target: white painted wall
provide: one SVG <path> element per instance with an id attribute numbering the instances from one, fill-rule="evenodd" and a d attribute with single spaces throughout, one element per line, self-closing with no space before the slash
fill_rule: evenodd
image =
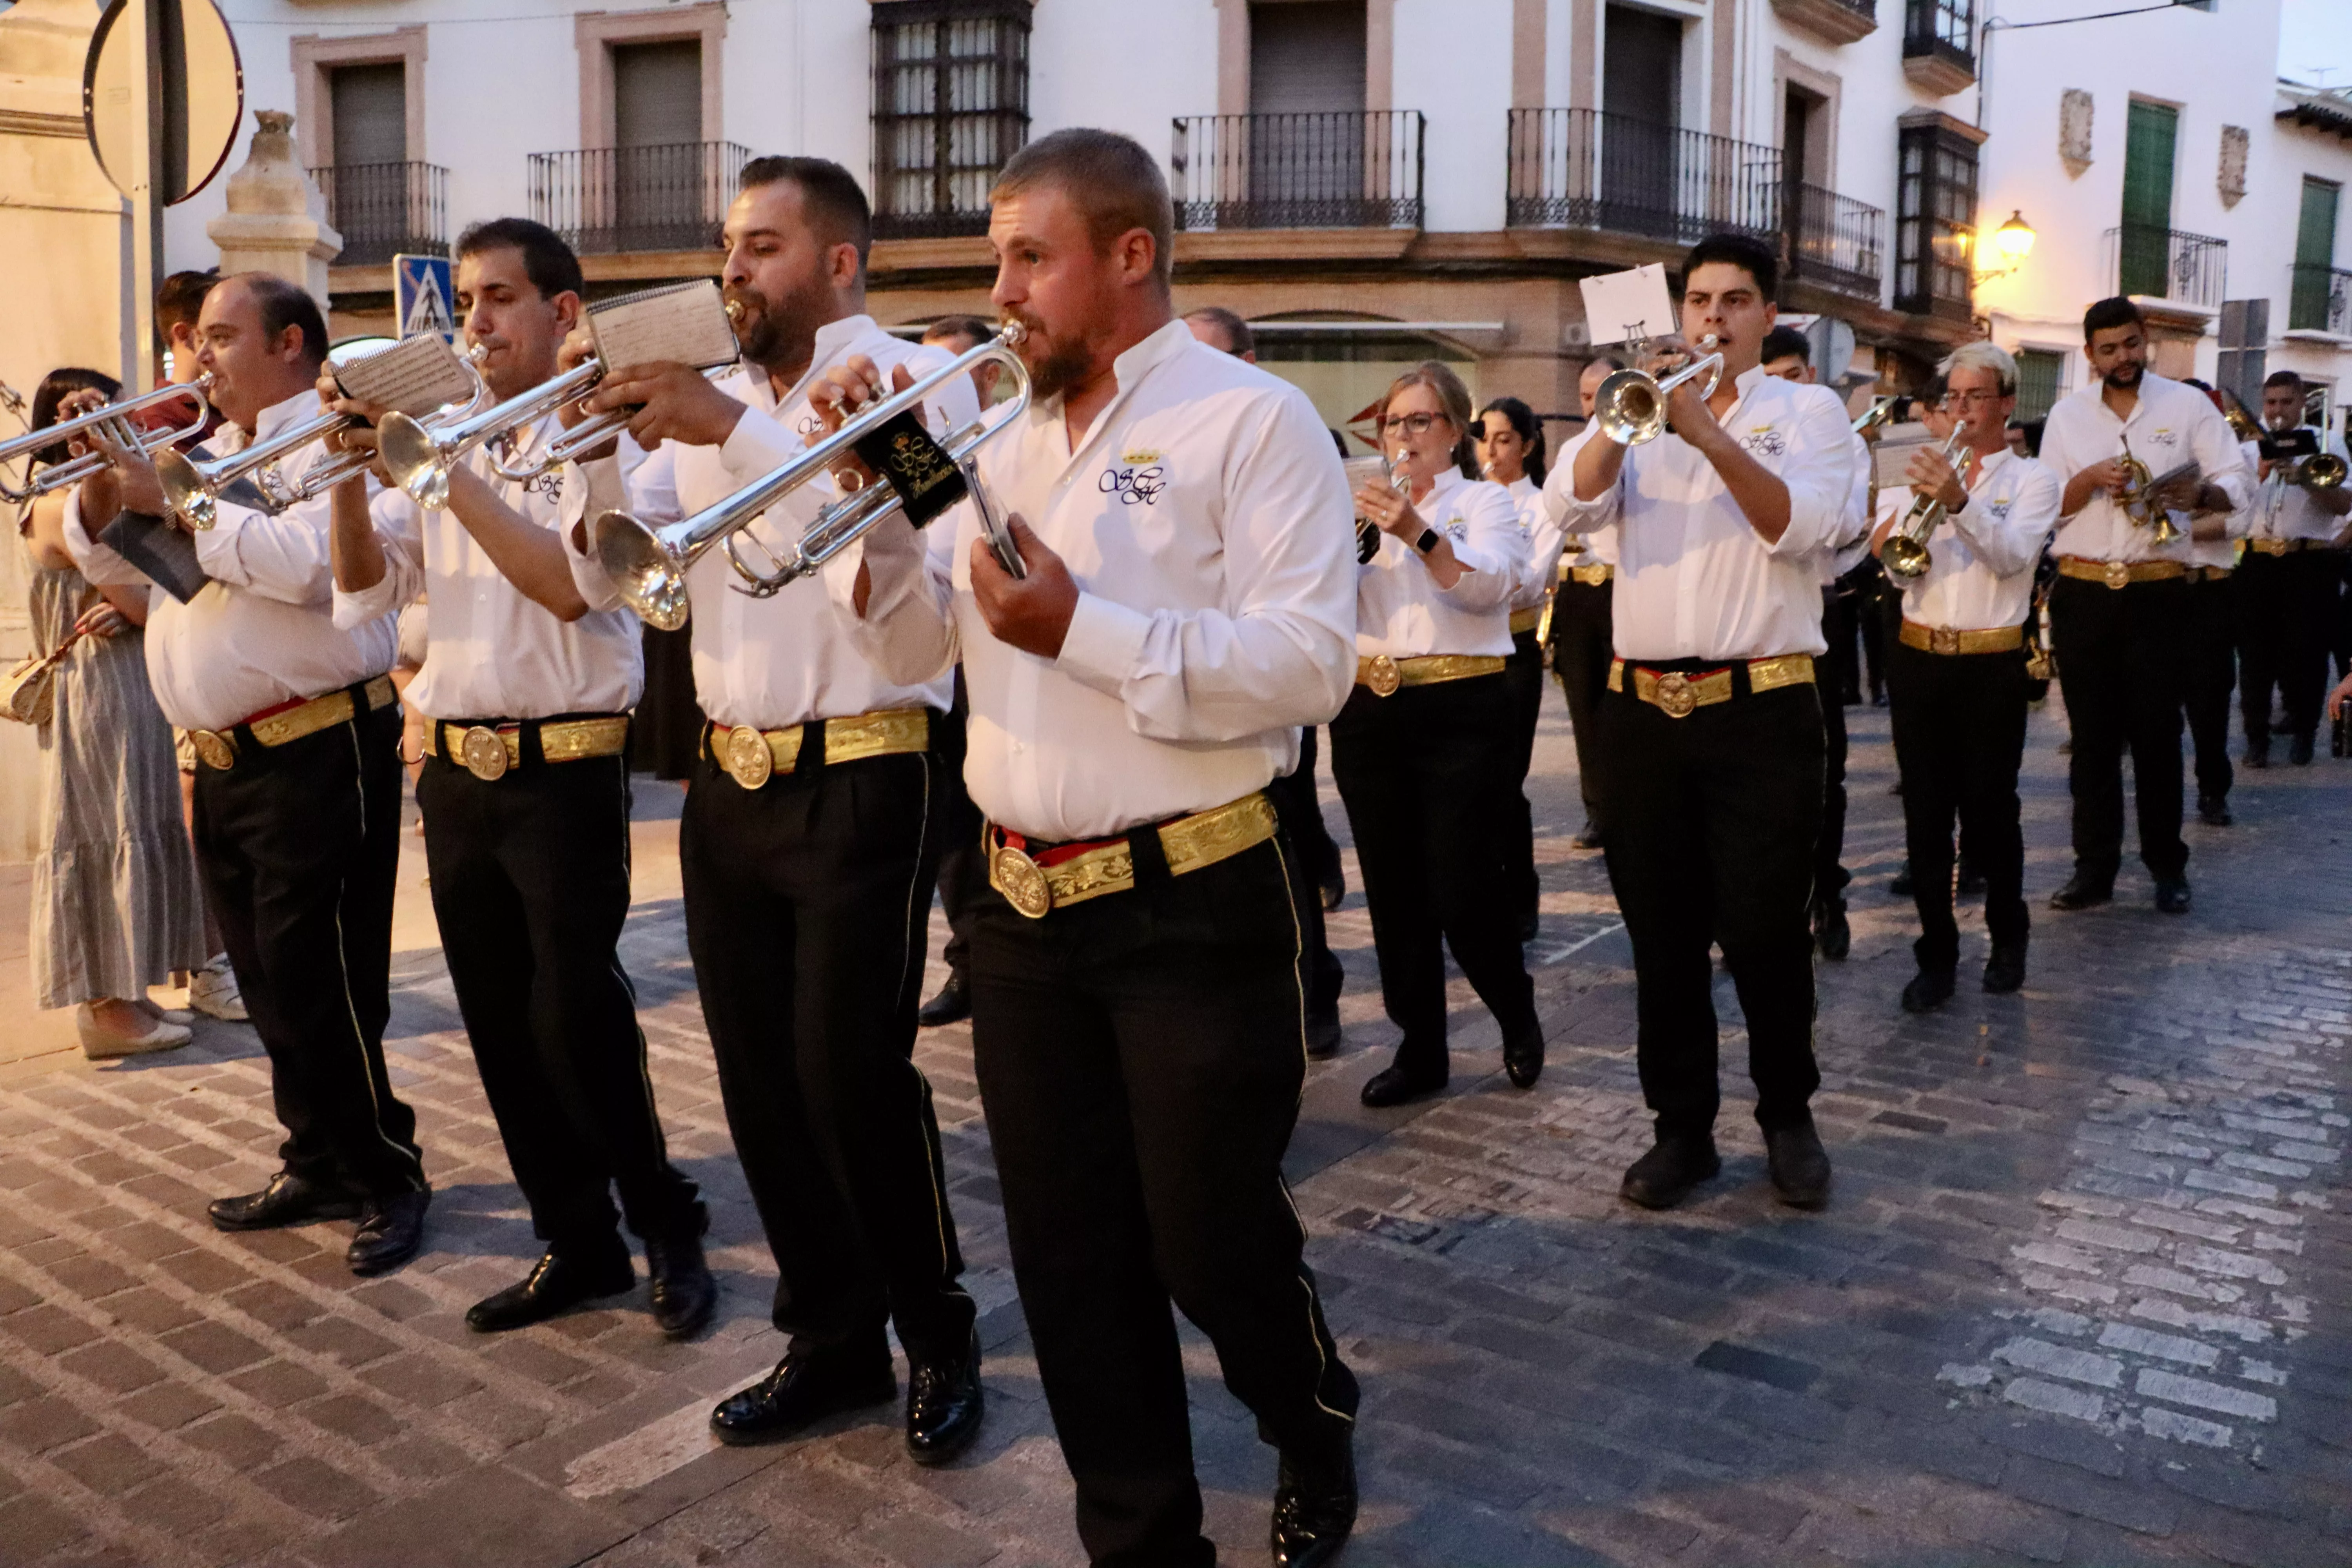
<path id="1" fill-rule="evenodd" d="M 1425 115 L 1423 195 L 1428 229 L 1489 232 L 1504 226 L 1507 184 L 1507 110 L 1511 100 L 1511 0 L 1396 0 L 1391 105 L 1398 110 L 1418 110 Z"/>

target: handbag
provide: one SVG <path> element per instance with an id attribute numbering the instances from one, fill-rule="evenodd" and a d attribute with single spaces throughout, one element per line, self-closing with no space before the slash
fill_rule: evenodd
<path id="1" fill-rule="evenodd" d="M 0 717 L 36 726 L 46 726 L 51 721 L 54 710 L 56 672 L 82 634 L 76 628 L 49 655 L 27 655 L 0 682 Z"/>

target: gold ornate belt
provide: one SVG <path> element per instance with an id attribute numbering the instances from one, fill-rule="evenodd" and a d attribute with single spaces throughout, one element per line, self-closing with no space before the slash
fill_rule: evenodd
<path id="1" fill-rule="evenodd" d="M 1613 576 L 1614 567 L 1605 563 L 1572 566 L 1563 561 L 1559 572 L 1559 581 L 1563 583 L 1572 582 L 1588 586 L 1604 585 Z"/>
<path id="2" fill-rule="evenodd" d="M 988 862 L 990 885 L 1025 918 L 1041 919 L 1055 909 L 1133 888 L 1135 881 L 1131 836 L 1047 847 L 1034 846 L 1024 837 L 992 823 L 983 827 L 982 847 Z M 1274 805 L 1261 791 L 1229 803 L 1161 824 L 1156 829 L 1170 872 L 1179 876 L 1213 865 L 1274 837 L 1277 827 Z"/>
<path id="3" fill-rule="evenodd" d="M 1498 673 L 1506 668 L 1506 660 L 1500 656 L 1435 655 L 1398 659 L 1385 654 L 1360 658 L 1356 683 L 1368 687 L 1379 697 L 1389 697 L 1402 687 L 1435 684 Z"/>
<path id="4" fill-rule="evenodd" d="M 2190 583 L 2226 580 L 2231 574 L 2234 568 L 2223 565 L 2191 565 L 2187 568 L 2185 575 Z"/>
<path id="5" fill-rule="evenodd" d="M 2248 550 L 2253 552 L 2274 557 L 2288 553 L 2327 548 L 2326 542 L 2301 538 L 2288 539 L 2250 538 L 2244 542 Z"/>
<path id="6" fill-rule="evenodd" d="M 2108 588 L 2119 590 L 2135 584 L 2184 578 L 2188 570 L 2185 563 L 2175 561 L 2113 562 L 2074 556 L 2060 557 L 2059 573 L 2065 577 L 2105 584 Z"/>
<path id="7" fill-rule="evenodd" d="M 814 721 L 823 727 L 824 764 L 833 765 L 881 755 L 919 752 L 928 750 L 929 710 L 918 708 L 879 711 Z M 702 747 L 743 789 L 759 790 L 777 773 L 795 770 L 808 724 L 765 731 L 746 724 L 726 729 L 707 722 Z"/>
<path id="8" fill-rule="evenodd" d="M 352 721 L 361 710 L 354 699 L 354 690 L 369 712 L 392 706 L 397 695 L 388 674 L 377 676 L 354 688 L 343 689 L 307 700 L 297 700 L 260 712 L 221 731 L 193 729 L 186 732 L 195 753 L 205 765 L 219 772 L 233 767 L 237 760 L 239 745 L 236 731 L 243 729 L 260 747 L 276 748 Z"/>
<path id="9" fill-rule="evenodd" d="M 1686 717 L 1697 708 L 1730 701 L 1736 690 L 1732 666 L 1702 672 L 1658 671 L 1634 664 L 1633 668 L 1633 695 L 1674 718 Z M 1784 687 L 1814 683 L 1813 658 L 1803 653 L 1745 661 L 1751 695 Z M 1612 658 L 1607 682 L 1610 690 L 1623 692 L 1627 661 Z"/>
<path id="10" fill-rule="evenodd" d="M 1509 619 L 1509 630 L 1515 636 L 1523 632 L 1536 631 L 1543 622 L 1545 616 L 1545 605 L 1539 605 L 1512 611 Z"/>
<path id="11" fill-rule="evenodd" d="M 1902 645 L 1921 651 L 1942 655 L 1967 655 L 2011 651 L 2023 647 L 2024 637 L 2021 626 L 1979 629 L 1960 629 L 1940 626 L 1932 626 L 1906 618 L 1901 622 L 1898 636 Z"/>
<path id="12" fill-rule="evenodd" d="M 541 760 L 551 763 L 620 755 L 626 748 L 629 719 L 625 714 L 575 720 L 520 721 L 491 725 L 434 721 L 427 724 L 422 748 L 425 755 L 444 755 L 485 783 L 497 780 L 523 761 L 522 734 L 527 728 L 536 729 Z"/>

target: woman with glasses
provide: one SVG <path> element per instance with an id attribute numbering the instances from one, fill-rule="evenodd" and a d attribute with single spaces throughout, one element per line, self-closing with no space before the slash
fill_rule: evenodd
<path id="1" fill-rule="evenodd" d="M 1474 434 L 1475 457 L 1482 477 L 1504 488 L 1515 507 L 1527 563 L 1518 588 L 1510 600 L 1508 627 L 1514 647 L 1506 667 L 1515 725 L 1510 737 L 1509 775 L 1516 796 L 1508 848 L 1509 889 L 1521 942 L 1532 941 L 1538 932 L 1539 889 L 1532 847 L 1532 808 L 1525 792 L 1544 685 L 1544 651 L 1537 639 L 1564 536 L 1542 501 L 1547 447 L 1539 420 L 1526 403 L 1513 396 L 1490 400 L 1480 412 Z"/>
<path id="2" fill-rule="evenodd" d="M 1368 484 L 1355 494 L 1360 516 L 1379 530 L 1359 573 L 1357 686 L 1331 726 L 1334 773 L 1354 834 L 1389 1016 L 1404 1032 L 1394 1063 L 1364 1085 L 1362 1102 L 1381 1108 L 1432 1095 L 1448 1083 L 1444 944 L 1501 1026 L 1506 1067 L 1515 1086 L 1531 1087 L 1541 1071 L 1545 1046 L 1517 938 L 1518 911 L 1507 893 L 1514 720 L 1506 661 L 1512 649 L 1508 608 L 1528 568 L 1517 510 L 1502 486 L 1475 479 L 1469 465 L 1474 427 L 1468 392 L 1445 364 L 1424 361 L 1391 384 L 1380 417 L 1380 440 L 1395 470 L 1397 485 Z"/>

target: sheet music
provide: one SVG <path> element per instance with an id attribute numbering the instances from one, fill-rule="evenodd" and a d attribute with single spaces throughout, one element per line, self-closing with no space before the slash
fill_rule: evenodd
<path id="1" fill-rule="evenodd" d="M 1680 330 L 1663 265 L 1652 264 L 1634 269 L 1579 279 L 1591 342 L 1595 346 L 1665 336 Z"/>
<path id="2" fill-rule="evenodd" d="M 353 399 L 386 406 L 414 416 L 422 416 L 446 405 L 470 401 L 475 392 L 472 377 L 451 346 L 436 333 L 410 336 L 385 349 L 336 365 L 336 381 Z"/>
<path id="3" fill-rule="evenodd" d="M 657 363 L 676 363 L 704 370 L 733 363 L 740 353 L 718 282 L 706 279 L 636 293 L 591 306 L 588 315 L 600 362 L 608 369 Z"/>

